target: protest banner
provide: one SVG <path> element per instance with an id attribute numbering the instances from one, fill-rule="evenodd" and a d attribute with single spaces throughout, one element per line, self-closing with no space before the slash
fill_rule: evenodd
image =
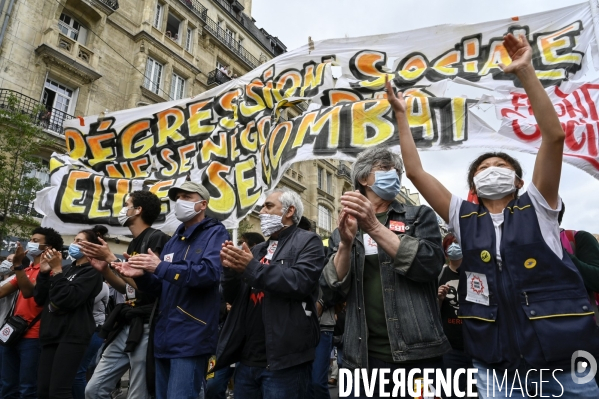
<path id="1" fill-rule="evenodd" d="M 306 46 L 281 55 L 242 77 L 191 98 L 72 120 L 65 123 L 67 155 L 53 155 L 50 163 L 51 186 L 39 192 L 35 204 L 36 210 L 44 215 L 43 226 L 58 226 L 62 233 L 75 233 L 86 225 L 109 224 L 111 234 L 126 234 L 129 230 L 118 225 L 117 216 L 129 192 L 144 189 L 154 192 L 163 200 L 163 213 L 155 227 L 171 233 L 178 224 L 166 195 L 169 188 L 188 179 L 202 182 L 210 192 L 209 214 L 223 220 L 226 226 L 232 228 L 255 207 L 264 193 L 278 183 L 286 169 L 294 162 L 323 158 L 351 160 L 363 149 L 379 145 L 398 146 L 397 126 L 383 89 L 387 78 L 407 96 L 409 122 L 417 145 L 423 150 L 445 150 L 455 148 L 503 148 L 535 153 L 540 137 L 525 95 L 516 76 L 502 73 L 498 63 L 510 64 L 510 59 L 502 45 L 502 37 L 510 32 L 524 37 L 533 47 L 533 65 L 556 106 L 566 132 L 565 161 L 599 178 L 597 106 L 599 82 L 581 80 L 590 69 L 589 56 L 597 46 L 591 6 L 585 3 L 560 9 L 509 19 L 469 25 L 445 25 L 386 35 L 318 41 L 312 50 Z M 446 85 L 450 82 L 488 88 L 487 99 L 495 104 L 498 117 L 503 120 L 498 133 L 471 111 L 478 98 L 446 97 Z M 289 108 L 298 111 L 298 117 L 289 118 Z"/>

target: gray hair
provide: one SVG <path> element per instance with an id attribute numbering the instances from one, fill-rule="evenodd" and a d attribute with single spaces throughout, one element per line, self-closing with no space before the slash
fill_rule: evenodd
<path id="1" fill-rule="evenodd" d="M 371 172 L 374 166 L 394 167 L 400 176 L 403 172 L 403 162 L 399 154 L 393 152 L 388 148 L 379 146 L 368 149 L 360 153 L 354 162 L 351 174 L 351 180 L 353 181 L 354 189 L 358 189 L 362 194 L 366 194 L 364 188 L 360 182 L 360 180 L 366 180 Z"/>
<path id="2" fill-rule="evenodd" d="M 296 225 L 299 223 L 304 211 L 303 203 L 299 194 L 287 188 L 277 188 L 266 193 L 267 196 L 274 193 L 281 193 L 279 199 L 282 205 L 283 213 L 286 213 L 291 206 L 295 207 L 295 211 L 292 217 L 292 222 Z"/>

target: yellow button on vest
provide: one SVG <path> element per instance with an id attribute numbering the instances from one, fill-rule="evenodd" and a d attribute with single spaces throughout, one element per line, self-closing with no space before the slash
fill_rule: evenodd
<path id="1" fill-rule="evenodd" d="M 483 262 L 487 263 L 490 262 L 491 258 L 491 257 L 490 253 L 486 250 L 483 250 L 480 255 Z"/>
<path id="2" fill-rule="evenodd" d="M 524 266 L 528 269 L 531 269 L 535 267 L 537 263 L 537 261 L 533 258 L 529 258 L 524 262 Z"/>

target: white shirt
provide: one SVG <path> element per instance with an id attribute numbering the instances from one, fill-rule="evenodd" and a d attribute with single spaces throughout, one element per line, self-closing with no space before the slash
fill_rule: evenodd
<path id="1" fill-rule="evenodd" d="M 558 200 L 558 205 L 557 209 L 552 209 L 536 187 L 531 182 L 527 191 L 536 214 L 544 241 L 555 254 L 562 260 L 563 252 L 560 237 L 558 218 L 558 214 L 562 207 L 562 202 L 560 197 Z M 461 244 L 460 227 L 460 217 L 459 213 L 463 200 L 455 195 L 452 195 L 449 212 L 449 229 Z M 501 262 L 500 246 L 502 235 L 502 227 L 504 220 L 504 212 L 496 214 L 490 214 L 493 220 L 496 237 L 496 257 L 498 262 Z"/>

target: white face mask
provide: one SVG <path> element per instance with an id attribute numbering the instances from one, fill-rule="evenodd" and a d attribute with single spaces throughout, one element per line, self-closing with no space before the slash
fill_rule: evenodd
<path id="1" fill-rule="evenodd" d="M 503 198 L 509 194 L 516 191 L 515 180 L 516 174 L 514 170 L 501 167 L 491 166 L 474 176 L 474 182 L 477 192 L 478 197 L 495 200 Z"/>
<path id="2" fill-rule="evenodd" d="M 178 199 L 175 205 L 175 214 L 177 219 L 182 222 L 187 222 L 193 218 L 197 215 L 201 213 L 201 211 L 195 211 L 195 204 L 203 202 L 203 200 L 196 202 L 186 201 Z"/>
<path id="3" fill-rule="evenodd" d="M 262 233 L 265 237 L 268 237 L 286 227 L 282 224 L 282 216 L 278 215 L 266 214 L 259 214 Z"/>
<path id="4" fill-rule="evenodd" d="M 119 222 L 121 226 L 125 226 L 128 219 L 129 219 L 133 216 L 128 216 L 127 214 L 130 209 L 134 209 L 125 207 L 123 208 L 122 208 L 117 217 Z"/>
<path id="5" fill-rule="evenodd" d="M 8 261 L 9 260 L 5 260 L 0 263 L 0 276 L 2 276 L 10 273 L 11 272 L 10 268 L 12 267 L 12 262 Z"/>

